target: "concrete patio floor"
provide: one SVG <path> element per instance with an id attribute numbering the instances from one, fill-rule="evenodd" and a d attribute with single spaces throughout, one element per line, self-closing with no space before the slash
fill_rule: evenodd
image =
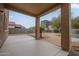
<path id="1" fill-rule="evenodd" d="M 0 47 L 0 56 L 67 56 L 68 54 L 68 52 L 64 51 L 59 47 L 44 40 L 34 40 L 36 39 L 32 37 L 27 35 L 12 35 L 8 37 L 8 38 L 3 45 L 1 49 Z"/>

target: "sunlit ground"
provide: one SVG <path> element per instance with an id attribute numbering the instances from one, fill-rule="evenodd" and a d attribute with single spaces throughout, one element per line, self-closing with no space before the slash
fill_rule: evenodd
<path id="1" fill-rule="evenodd" d="M 45 40 L 49 42 L 58 46 L 61 46 L 61 34 L 59 33 L 42 33 L 42 37 L 44 37 L 40 39 Z M 71 43 L 72 46 L 76 46 L 74 45 L 79 46 L 79 40 L 75 40 L 75 38 L 72 38 L 71 41 L 70 45 Z M 35 33 L 31 33 L 28 35 L 35 37 Z"/>

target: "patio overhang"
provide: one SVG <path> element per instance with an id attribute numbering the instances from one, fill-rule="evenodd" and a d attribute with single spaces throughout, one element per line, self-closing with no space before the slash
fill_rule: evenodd
<path id="1" fill-rule="evenodd" d="M 12 10 L 25 14 L 36 17 L 37 16 L 42 16 L 49 13 L 50 12 L 55 10 L 60 7 L 57 6 L 60 4 L 54 3 L 7 3 L 9 4 L 4 4 L 4 8 L 11 10 Z"/>
<path id="2" fill-rule="evenodd" d="M 35 33 L 36 39 L 40 39 L 40 17 L 45 15 L 52 11 L 57 10 L 59 8 L 61 8 L 61 30 L 62 31 L 61 35 L 62 33 L 61 38 L 61 45 L 62 49 L 69 51 L 70 47 L 70 7 L 68 6 L 71 6 L 67 3 L 60 4 L 62 3 L 58 4 L 60 3 L 23 3 L 25 4 L 21 3 L 8 3 L 6 4 L 0 4 L 0 9 L 6 9 L 15 11 L 25 14 L 36 17 L 36 23 L 35 21 L 36 26 L 35 29 Z M 0 33 L 0 38 L 2 41 L 4 39 L 5 40 L 4 36 L 5 37 L 4 35 L 9 32 L 4 32 L 7 30 L 7 26 L 5 26 L 9 23 L 5 23 L 7 22 L 5 21 L 9 19 L 5 17 L 9 15 L 5 15 L 5 11 L 4 14 L 1 14 L 0 12 L 0 16 L 2 17 L 0 20 L 1 24 L 0 22 L 0 28 L 3 30 L 0 30 L 1 34 Z M 1 42 L 3 43 L 4 41 Z"/>

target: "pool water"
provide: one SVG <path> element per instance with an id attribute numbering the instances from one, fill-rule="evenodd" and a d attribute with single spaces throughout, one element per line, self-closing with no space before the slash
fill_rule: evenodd
<path id="1" fill-rule="evenodd" d="M 72 37 L 75 38 L 79 38 L 79 34 L 73 34 Z"/>

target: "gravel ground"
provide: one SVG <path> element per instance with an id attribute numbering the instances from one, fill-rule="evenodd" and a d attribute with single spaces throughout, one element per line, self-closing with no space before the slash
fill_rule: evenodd
<path id="1" fill-rule="evenodd" d="M 61 34 L 59 33 L 43 33 L 43 38 L 42 39 L 47 41 L 58 46 L 61 46 Z M 79 46 L 79 40 L 75 38 L 71 38 L 71 44 L 72 46 L 77 45 Z M 34 37 L 35 35 L 35 33 L 30 33 L 29 35 Z"/>

